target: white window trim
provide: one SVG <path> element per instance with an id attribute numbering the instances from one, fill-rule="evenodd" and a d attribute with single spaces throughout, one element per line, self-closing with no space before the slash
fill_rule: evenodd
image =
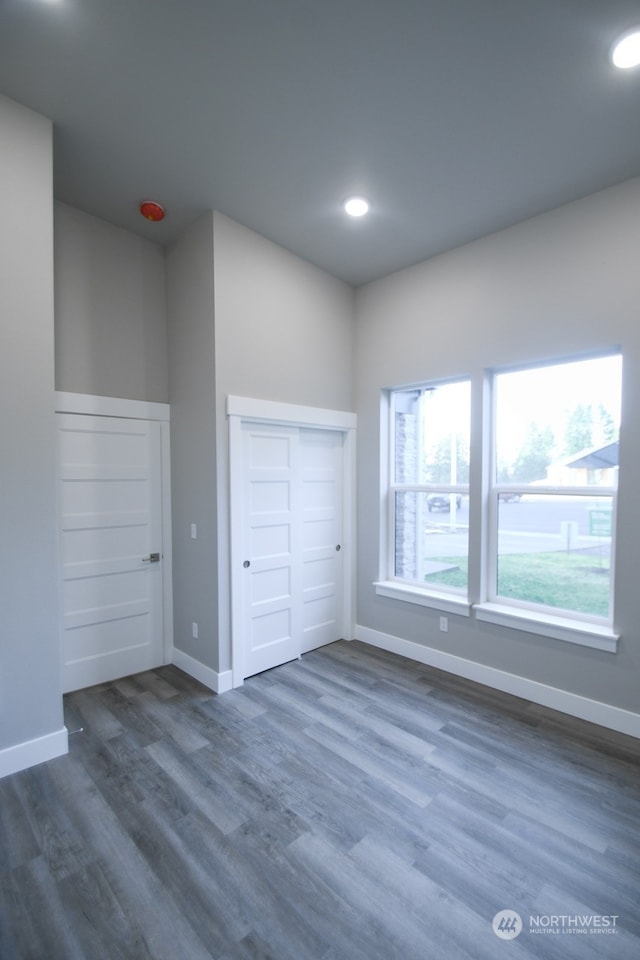
<path id="1" fill-rule="evenodd" d="M 620 637 L 609 625 L 579 620 L 572 617 L 555 615 L 494 602 L 473 604 L 473 612 L 477 620 L 509 628 L 515 629 L 616 654 Z"/>
<path id="2" fill-rule="evenodd" d="M 392 407 L 391 396 L 398 387 L 385 391 L 381 408 L 381 479 L 382 497 L 380 551 L 380 566 L 383 576 L 373 584 L 376 595 L 486 622 L 510 629 L 517 630 L 616 654 L 621 636 L 610 621 L 576 613 L 511 604 L 495 594 L 495 588 L 488 585 L 496 580 L 498 531 L 496 513 L 499 493 L 508 492 L 527 494 L 597 497 L 611 497 L 612 505 L 611 575 L 610 582 L 612 611 L 615 579 L 617 488 L 597 485 L 569 487 L 540 486 L 534 491 L 526 484 L 491 483 L 489 476 L 495 476 L 494 470 L 485 476 L 483 499 L 487 496 L 478 544 L 483 544 L 479 556 L 473 550 L 470 528 L 469 551 L 469 597 L 399 580 L 384 579 L 384 573 L 394 569 L 393 542 L 392 534 L 394 515 L 392 500 L 396 488 L 428 492 L 435 489 L 434 485 L 396 485 L 392 482 L 393 444 L 390 416 Z M 482 382 L 482 413 L 477 421 L 472 414 L 472 450 L 474 425 L 482 434 L 482 461 L 491 464 L 495 455 L 495 393 L 493 381 L 497 371 L 486 370 Z M 474 563 L 478 564 L 482 600 L 474 602 Z M 473 497 L 471 486 L 445 487 L 436 488 Z M 472 397 L 477 384 L 471 376 Z"/>
<path id="3" fill-rule="evenodd" d="M 467 591 L 463 593 L 390 577 L 389 573 L 395 570 L 395 539 L 392 533 L 395 527 L 395 494 L 404 492 L 458 494 L 469 497 L 470 484 L 398 483 L 394 482 L 395 436 L 392 422 L 394 393 L 414 389 L 424 390 L 426 384 L 388 389 L 383 393 L 381 407 L 381 508 L 380 563 L 381 578 L 373 583 L 377 595 L 398 599 L 445 612 L 470 617 L 472 604 Z M 434 385 L 461 382 L 468 382 L 473 389 L 472 377 L 467 375 L 449 380 L 433 381 Z"/>
<path id="4" fill-rule="evenodd" d="M 589 485 L 561 486 L 550 484 L 507 484 L 496 481 L 497 433 L 497 377 L 507 370 L 496 369 L 487 371 L 490 403 L 490 422 L 487 463 L 491 466 L 488 480 L 489 502 L 485 515 L 487 526 L 487 548 L 482 560 L 484 588 L 481 601 L 474 606 L 478 619 L 504 626 L 510 626 L 540 635 L 616 653 L 619 635 L 615 633 L 611 620 L 559 609 L 529 605 L 522 601 L 510 602 L 497 593 L 498 573 L 498 513 L 500 492 L 515 492 L 525 496 L 570 496 L 590 498 L 610 497 L 612 506 L 612 531 L 610 555 L 609 610 L 613 612 L 613 596 L 615 577 L 617 487 Z M 541 364 L 527 365 L 530 369 L 547 365 Z M 571 362 L 568 358 L 557 363 Z"/>
<path id="5" fill-rule="evenodd" d="M 404 601 L 438 610 L 444 612 L 469 617 L 472 610 L 472 604 L 466 596 L 427 588 L 417 584 L 413 585 L 406 581 L 380 580 L 373 583 L 377 595 Z"/>

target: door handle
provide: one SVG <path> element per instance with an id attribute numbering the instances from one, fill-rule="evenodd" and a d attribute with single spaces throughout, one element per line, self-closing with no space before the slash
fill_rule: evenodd
<path id="1" fill-rule="evenodd" d="M 142 558 L 142 562 L 157 563 L 160 561 L 160 553 L 152 553 L 147 557 Z"/>

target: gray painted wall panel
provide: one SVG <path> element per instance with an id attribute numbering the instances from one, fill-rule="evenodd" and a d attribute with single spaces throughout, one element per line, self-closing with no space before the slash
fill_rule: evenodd
<path id="1" fill-rule="evenodd" d="M 0 95 L 0 271 L 0 320 L 3 338 L 0 353 L 0 461 L 2 465 L 0 476 L 0 750 L 60 731 L 62 726 L 61 673 L 58 639 L 57 548 L 56 521 L 54 419 L 52 156 L 50 122 Z"/>
<path id="2" fill-rule="evenodd" d="M 349 411 L 353 410 L 354 290 L 345 284 L 217 212 L 214 216 L 215 242 L 216 391 L 218 446 L 218 493 L 220 640 L 221 670 L 230 668 L 230 613 L 228 443 L 225 403 L 228 394 Z"/>
<path id="3" fill-rule="evenodd" d="M 357 407 L 359 427 L 358 490 L 358 620 L 359 624 L 626 709 L 640 711 L 640 630 L 638 626 L 637 577 L 640 522 L 637 493 L 640 478 L 640 354 L 640 274 L 636 266 L 640 239 L 640 180 L 633 180 L 369 285 L 358 291 L 356 361 Z M 618 504 L 619 513 L 616 618 L 622 637 L 619 654 L 612 655 L 451 615 L 447 635 L 438 631 L 438 612 L 375 596 L 372 582 L 379 577 L 379 500 L 378 496 L 379 454 L 380 389 L 432 378 L 480 374 L 487 368 L 609 349 L 622 346 L 624 367 L 621 477 Z M 479 502 L 471 519 L 479 522 Z"/>
<path id="4" fill-rule="evenodd" d="M 165 255 L 160 247 L 62 204 L 55 206 L 56 348 L 58 389 L 172 403 L 175 646 L 210 668 L 224 672 L 230 666 L 227 395 L 234 394 L 359 412 L 358 621 L 363 625 L 630 710 L 640 710 L 640 631 L 637 625 L 637 560 L 640 526 L 637 496 L 640 462 L 640 352 L 638 251 L 640 236 L 640 180 L 632 181 L 362 288 L 357 294 L 349 287 L 220 214 L 206 213 Z M 625 363 L 618 536 L 617 625 L 624 636 L 617 656 L 451 616 L 448 635 L 438 632 L 438 613 L 375 596 L 371 583 L 378 575 L 379 389 L 429 378 L 481 373 L 485 368 L 609 348 L 621 344 Z M 0 97 L 4 149 L 0 161 L 2 200 L 2 408 L 12 411 L 0 429 L 2 463 L 2 644 L 0 648 L 0 748 L 57 730 L 61 723 L 58 655 L 54 487 L 51 154 L 49 122 Z M 190 523 L 198 524 L 198 541 L 189 538 Z M 199 622 L 199 639 L 191 637 L 191 622 Z"/>
<path id="5" fill-rule="evenodd" d="M 174 600 L 174 643 L 177 648 L 214 670 L 218 670 L 217 597 L 216 443 L 213 236 L 213 214 L 207 213 L 194 224 L 167 253 L 167 306 L 169 342 L 169 390 L 171 409 L 173 567 Z M 197 523 L 197 540 L 191 540 L 190 523 Z M 192 622 L 198 623 L 198 639 L 192 637 Z"/>
<path id="6" fill-rule="evenodd" d="M 57 201 L 55 205 L 55 278 L 56 386 L 57 390 L 156 402 L 168 402 L 167 348 L 164 251 L 160 246 Z"/>

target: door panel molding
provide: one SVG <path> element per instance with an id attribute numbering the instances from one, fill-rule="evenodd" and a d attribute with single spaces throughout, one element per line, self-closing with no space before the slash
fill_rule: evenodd
<path id="1" fill-rule="evenodd" d="M 244 478 L 243 473 L 243 423 L 267 424 L 274 427 L 315 428 L 326 431 L 335 430 L 343 434 L 343 507 L 341 548 L 343 552 L 342 579 L 343 604 L 342 615 L 342 633 L 347 640 L 354 635 L 353 604 L 355 572 L 355 442 L 357 419 L 355 413 L 228 395 L 226 405 L 229 433 L 231 604 L 231 650 L 233 687 L 242 686 L 245 675 L 245 638 L 243 634 L 244 616 L 244 591 L 240 572 L 245 559 L 242 539 Z"/>
<path id="2" fill-rule="evenodd" d="M 336 429 L 344 431 L 356 430 L 357 418 L 355 413 L 313 407 L 295 404 L 229 395 L 226 402 L 226 411 L 229 418 L 237 417 L 247 421 L 260 422 L 267 422 L 273 425 L 280 425 L 302 427 L 317 427 L 323 429 Z"/>
<path id="3" fill-rule="evenodd" d="M 170 408 L 169 404 L 82 394 L 59 391 L 55 392 L 55 413 L 70 413 L 167 422 L 170 420 Z"/>

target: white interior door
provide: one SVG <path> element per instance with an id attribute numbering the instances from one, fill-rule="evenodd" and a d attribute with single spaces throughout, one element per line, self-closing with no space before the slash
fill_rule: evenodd
<path id="1" fill-rule="evenodd" d="M 244 676 L 250 676 L 298 657 L 301 617 L 301 595 L 300 572 L 296 557 L 299 553 L 299 534 L 295 520 L 299 509 L 296 479 L 297 469 L 297 430 L 246 423 L 243 427 L 243 463 L 244 485 L 243 512 L 243 565 L 245 637 Z"/>
<path id="2" fill-rule="evenodd" d="M 163 605 L 161 438 L 159 423 L 151 421 L 57 413 L 59 465 L 59 534 L 61 565 L 61 623 L 64 691 L 66 692 L 155 667 L 164 662 Z"/>
<path id="3" fill-rule="evenodd" d="M 343 569 L 343 433 L 331 430 L 301 429 L 299 435 L 299 456 L 301 491 L 303 588 L 303 620 L 300 648 L 303 653 L 342 638 Z"/>
<path id="4" fill-rule="evenodd" d="M 342 434 L 337 431 L 257 424 L 244 422 L 242 426 L 242 571 L 234 571 L 234 577 L 242 577 L 243 676 L 247 677 L 298 657 L 302 653 L 338 639 L 341 634 L 342 602 Z"/>

